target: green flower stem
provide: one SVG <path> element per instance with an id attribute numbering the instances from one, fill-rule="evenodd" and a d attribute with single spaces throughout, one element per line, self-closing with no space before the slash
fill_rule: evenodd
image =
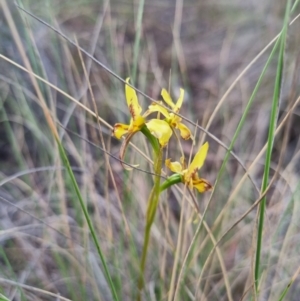
<path id="1" fill-rule="evenodd" d="M 155 176 L 154 181 L 154 185 L 151 191 L 148 201 L 148 205 L 146 215 L 146 222 L 144 236 L 144 241 L 141 259 L 140 264 L 140 273 L 138 283 L 138 290 L 137 301 L 141 301 L 141 293 L 144 286 L 144 275 L 146 263 L 148 247 L 150 238 L 151 227 L 153 223 L 158 205 L 160 193 L 161 192 L 160 187 L 160 183 L 162 164 L 162 157 L 163 153 L 162 148 L 158 148 L 158 153 L 156 153 L 154 148 L 155 155 L 154 164 L 154 170 Z"/>
<path id="2" fill-rule="evenodd" d="M 156 156 L 158 156 L 160 151 L 160 146 L 157 138 L 153 136 L 149 130 L 146 125 L 143 125 L 143 126 L 140 131 L 144 134 L 150 143 L 154 152 Z"/>
<path id="3" fill-rule="evenodd" d="M 179 174 L 175 174 L 171 175 L 171 176 L 167 178 L 167 180 L 162 183 L 160 187 L 160 192 L 164 191 L 165 190 L 171 186 L 175 184 L 181 183 L 182 181 L 182 176 Z"/>

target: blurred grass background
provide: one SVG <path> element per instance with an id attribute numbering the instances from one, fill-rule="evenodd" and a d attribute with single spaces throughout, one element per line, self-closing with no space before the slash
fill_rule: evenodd
<path id="1" fill-rule="evenodd" d="M 147 198 L 153 184 L 151 175 L 138 170 L 124 171 L 118 161 L 104 156 L 103 147 L 117 157 L 121 142 L 111 137 L 111 127 L 116 122 L 128 122 L 129 116 L 124 93 L 124 84 L 83 54 L 84 68 L 77 48 L 63 39 L 56 33 L 17 8 L 12 1 L 1 0 L 0 87 L 0 292 L 10 300 L 114 300 L 69 176 L 59 155 L 59 150 L 47 123 L 40 102 L 43 96 L 54 120 L 94 226 L 120 301 L 135 299 Z M 267 196 L 261 259 L 261 275 L 257 297 L 252 289 L 258 213 L 256 208 L 243 218 L 243 215 L 259 197 L 265 164 L 263 148 L 267 141 L 277 63 L 277 53 L 271 60 L 232 150 L 244 164 L 256 186 L 245 176 L 246 172 L 234 157 L 230 157 L 211 197 L 210 193 L 196 196 L 201 212 L 207 207 L 205 221 L 216 241 L 240 218 L 239 222 L 218 245 L 219 253 L 208 256 L 214 244 L 206 229 L 201 227 L 186 264 L 182 265 L 197 228 L 190 220 L 194 211 L 191 200 L 176 189 L 162 195 L 159 209 L 152 232 L 145 284 L 144 300 L 172 300 L 171 285 L 172 270 L 176 271 L 176 300 L 280 300 L 280 295 L 295 275 L 294 283 L 287 292 L 286 300 L 299 300 L 298 268 L 300 264 L 299 215 L 300 125 L 298 99 L 299 95 L 300 27 L 297 19 L 288 29 L 280 98 L 278 127 L 271 159 L 270 177 L 276 175 Z M 130 76 L 138 89 L 155 99 L 160 99 L 161 88 L 168 88 L 175 100 L 182 86 L 186 93 L 181 114 L 202 126 L 229 147 L 240 120 L 271 51 L 271 46 L 253 63 L 254 58 L 281 31 L 286 1 L 194 1 L 130 1 L 55 1 L 21 0 L 18 4 L 61 31 L 112 71 L 123 78 Z M 210 141 L 210 152 L 200 175 L 214 183 L 227 151 L 215 140 L 197 129 L 195 150 L 204 139 Z M 153 169 L 148 159 L 151 153 L 142 135 L 138 132 L 127 152 L 126 161 L 135 164 L 145 171 Z M 56 87 L 37 80 L 37 86 L 28 74 L 3 58 L 5 57 L 27 68 L 26 60 L 36 74 Z M 72 97 L 95 113 L 90 86 L 95 98 L 99 117 L 108 124 L 97 125 L 96 118 L 73 101 Z M 168 157 L 179 158 L 180 151 L 175 138 L 168 147 Z M 138 95 L 144 110 L 150 103 L 148 98 Z M 184 142 L 183 149 L 188 157 L 191 150 L 191 142 Z M 177 243 L 181 220 L 182 226 L 182 242 Z M 241 74 L 244 74 L 228 93 L 228 89 Z M 175 253 L 179 256 L 178 267 L 174 266 Z M 297 8 L 291 16 L 291 20 L 300 12 Z M 85 67 L 89 75 L 88 80 L 84 74 Z M 182 278 L 177 278 L 183 266 Z"/>

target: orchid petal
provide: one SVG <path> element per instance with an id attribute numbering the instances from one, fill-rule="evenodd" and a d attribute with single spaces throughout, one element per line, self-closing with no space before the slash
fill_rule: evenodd
<path id="1" fill-rule="evenodd" d="M 129 125 L 120 123 L 116 123 L 114 126 L 113 131 L 113 137 L 114 135 L 117 139 L 121 139 L 122 136 L 128 133 L 129 127 Z"/>
<path id="2" fill-rule="evenodd" d="M 199 150 L 196 154 L 193 160 L 188 168 L 187 177 L 187 178 L 191 177 L 202 167 L 207 155 L 209 145 L 207 141 L 205 144 L 201 146 Z"/>
<path id="3" fill-rule="evenodd" d="M 169 118 L 169 114 L 168 110 L 164 108 L 158 104 L 154 103 L 152 103 L 149 107 L 148 111 L 147 112 L 151 113 L 156 112 L 160 112 L 164 117 Z"/>
<path id="4" fill-rule="evenodd" d="M 167 122 L 163 120 L 155 119 L 153 119 L 146 123 L 146 125 L 147 127 L 153 136 L 154 136 L 158 139 L 160 144 L 162 147 L 166 146 L 172 134 L 172 130 Z"/>
<path id="5" fill-rule="evenodd" d="M 134 120 L 141 114 L 142 110 L 141 106 L 139 104 L 136 92 L 135 91 L 135 90 L 128 85 L 126 83 L 125 88 L 125 92 L 127 104 L 131 115 Z M 128 78 L 127 77 L 126 82 L 129 83 L 130 78 Z"/>
<path id="6" fill-rule="evenodd" d="M 178 123 L 176 129 L 177 127 L 180 131 L 181 137 L 186 140 L 187 140 L 192 137 L 191 133 L 188 127 L 186 126 L 182 123 Z"/>
<path id="7" fill-rule="evenodd" d="M 175 104 L 174 104 L 170 95 L 167 91 L 166 89 L 162 89 L 161 94 L 161 95 L 166 103 L 173 109 L 175 108 Z"/>
<path id="8" fill-rule="evenodd" d="M 173 109 L 174 112 L 178 113 L 182 105 L 184 97 L 184 89 L 180 88 L 180 95 L 174 108 Z"/>
<path id="9" fill-rule="evenodd" d="M 200 178 L 198 179 L 193 181 L 193 187 L 195 188 L 201 193 L 211 190 L 213 187 L 207 180 Z"/>
<path id="10" fill-rule="evenodd" d="M 175 173 L 180 173 L 178 174 L 182 173 L 182 166 L 179 162 L 175 161 L 176 162 L 171 162 L 171 159 L 166 159 L 165 162 L 166 167 L 170 169 L 171 171 Z"/>

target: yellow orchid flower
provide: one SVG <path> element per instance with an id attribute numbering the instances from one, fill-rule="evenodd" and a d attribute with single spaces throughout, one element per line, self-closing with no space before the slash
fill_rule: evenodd
<path id="1" fill-rule="evenodd" d="M 184 97 L 184 89 L 180 89 L 180 95 L 176 103 L 177 104 L 174 104 L 171 97 L 167 91 L 165 90 L 167 89 L 162 89 L 161 95 L 164 101 L 172 108 L 172 112 L 170 112 L 166 109 L 157 103 L 154 103 L 149 106 L 148 113 L 149 114 L 153 112 L 159 112 L 165 117 L 165 121 L 169 124 L 171 128 L 175 128 L 179 130 L 182 138 L 186 140 L 192 137 L 191 133 L 188 127 L 184 125 L 181 121 L 182 121 L 182 118 L 173 113 L 179 113 L 179 111 L 182 105 Z"/>
<path id="2" fill-rule="evenodd" d="M 209 145 L 207 141 L 205 144 L 201 146 L 188 168 L 186 168 L 184 162 L 184 158 L 181 158 L 180 162 L 173 162 L 169 159 L 165 160 L 165 165 L 172 171 L 177 174 L 181 175 L 181 181 L 189 186 L 190 189 L 195 188 L 201 193 L 205 192 L 212 189 L 214 187 L 205 179 L 199 178 L 198 173 L 199 169 L 202 167 L 207 155 Z"/>
<path id="3" fill-rule="evenodd" d="M 167 123 L 163 120 L 153 119 L 146 123 L 145 117 L 150 114 L 147 112 L 141 116 L 142 109 L 138 101 L 137 94 L 133 88 L 126 84 L 125 87 L 125 94 L 128 108 L 131 115 L 131 119 L 129 124 L 115 123 L 113 130 L 113 135 L 118 139 L 127 134 L 124 146 L 121 148 L 124 152 L 129 141 L 134 134 L 142 129 L 145 124 L 152 135 L 156 137 L 162 147 L 166 146 L 172 134 L 172 131 Z M 129 83 L 130 78 L 126 78 L 126 83 Z"/>

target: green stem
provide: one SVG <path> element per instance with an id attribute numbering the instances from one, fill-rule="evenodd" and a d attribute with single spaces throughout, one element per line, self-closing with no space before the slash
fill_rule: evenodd
<path id="1" fill-rule="evenodd" d="M 161 193 L 160 187 L 160 183 L 162 164 L 162 155 L 163 153 L 161 148 L 159 148 L 159 152 L 155 153 L 154 168 L 155 177 L 154 180 L 154 185 L 151 191 L 148 201 L 148 205 L 146 215 L 146 222 L 144 236 L 144 241 L 141 259 L 140 264 L 140 273 L 138 283 L 138 290 L 137 301 L 141 301 L 141 293 L 144 286 L 144 275 L 147 257 L 148 248 L 149 244 L 151 229 L 155 216 L 159 201 L 160 191 Z"/>
<path id="2" fill-rule="evenodd" d="M 143 125 L 143 126 L 140 131 L 144 134 L 150 143 L 154 152 L 156 156 L 158 156 L 160 151 L 160 146 L 157 138 L 153 136 L 149 130 L 146 125 Z"/>
<path id="3" fill-rule="evenodd" d="M 165 190 L 171 186 L 175 184 L 181 183 L 182 181 L 182 175 L 175 173 L 177 174 L 174 174 L 169 177 L 161 184 L 160 188 L 160 192 L 164 191 Z"/>

